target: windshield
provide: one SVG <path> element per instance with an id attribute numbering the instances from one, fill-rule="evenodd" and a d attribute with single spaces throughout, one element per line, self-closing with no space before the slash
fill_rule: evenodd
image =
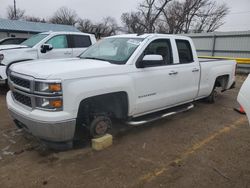
<path id="1" fill-rule="evenodd" d="M 125 64 L 140 44 L 143 40 L 144 39 L 136 38 L 107 38 L 102 40 L 94 45 L 90 47 L 84 52 L 80 56 L 80 58 L 87 59 L 94 59 L 106 61 L 116 64 Z"/>
<path id="2" fill-rule="evenodd" d="M 36 35 L 35 35 L 21 43 L 21 45 L 26 45 L 24 46 L 32 47 L 34 46 L 46 37 L 49 35 L 47 34 L 38 34 Z"/>

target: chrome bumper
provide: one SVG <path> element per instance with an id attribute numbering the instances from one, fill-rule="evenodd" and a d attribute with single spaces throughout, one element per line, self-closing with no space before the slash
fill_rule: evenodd
<path id="1" fill-rule="evenodd" d="M 10 114 L 12 118 L 16 121 L 16 123 L 26 131 L 30 133 L 36 137 L 40 138 L 41 140 L 53 142 L 68 142 L 73 140 L 75 129 L 76 119 L 59 122 L 54 122 L 38 121 L 33 119 L 29 119 L 29 118 L 17 113 L 13 110 L 9 109 Z"/>

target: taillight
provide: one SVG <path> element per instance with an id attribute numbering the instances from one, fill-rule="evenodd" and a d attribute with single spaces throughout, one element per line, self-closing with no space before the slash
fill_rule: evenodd
<path id="1" fill-rule="evenodd" d="M 237 65 L 237 61 L 235 65 L 235 70 L 234 74 L 236 77 Z"/>

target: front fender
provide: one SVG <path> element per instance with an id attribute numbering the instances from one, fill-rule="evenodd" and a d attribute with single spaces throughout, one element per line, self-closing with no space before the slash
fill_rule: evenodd
<path id="1" fill-rule="evenodd" d="M 96 96 L 110 93 L 121 92 L 126 92 L 128 97 L 128 115 L 132 114 L 134 110 L 135 105 L 135 94 L 134 92 L 132 79 L 129 76 L 125 75 L 113 75 L 115 76 L 98 77 L 90 78 L 86 78 L 74 80 L 69 80 L 63 81 L 63 89 L 64 93 L 63 97 L 64 101 L 64 110 L 72 112 L 75 118 L 76 116 L 77 118 L 78 108 L 80 104 L 84 99 Z"/>
<path id="2" fill-rule="evenodd" d="M 18 62 L 26 60 L 37 59 L 38 57 L 37 50 L 32 48 L 23 48 L 19 49 L 12 49 L 1 51 L 1 55 L 2 53 L 4 56 L 4 58 L 2 62 L 1 63 L 7 66 L 8 65 L 14 62 Z"/>

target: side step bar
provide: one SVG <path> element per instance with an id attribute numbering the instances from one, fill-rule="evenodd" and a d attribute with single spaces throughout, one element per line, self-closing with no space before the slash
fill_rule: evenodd
<path id="1" fill-rule="evenodd" d="M 126 122 L 126 124 L 133 126 L 137 126 L 152 122 L 160 119 L 165 118 L 170 116 L 175 115 L 179 113 L 187 111 L 195 107 L 194 106 L 193 104 L 189 104 L 187 107 L 179 109 L 180 110 L 171 111 L 157 116 L 150 118 L 145 118 L 145 120 L 131 121 Z"/>

